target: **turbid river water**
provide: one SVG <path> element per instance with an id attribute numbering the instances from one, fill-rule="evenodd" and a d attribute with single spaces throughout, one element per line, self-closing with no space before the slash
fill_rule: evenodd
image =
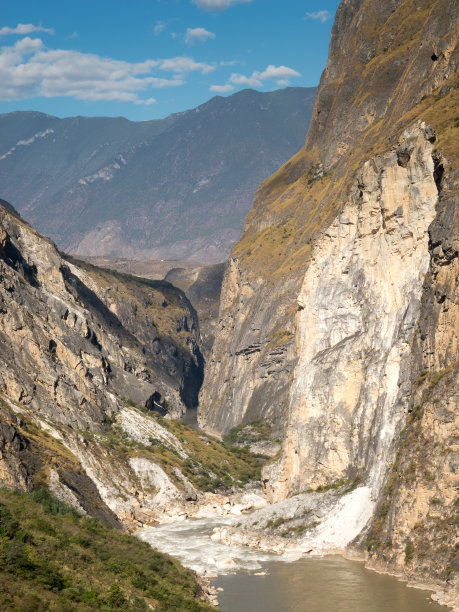
<path id="1" fill-rule="evenodd" d="M 249 548 L 237 546 L 227 546 L 211 540 L 213 529 L 234 522 L 237 518 L 219 518 L 188 520 L 148 528 L 136 533 L 140 538 L 150 543 L 159 550 L 175 556 L 186 566 L 208 576 L 214 576 L 212 583 L 218 588 L 225 589 L 219 595 L 220 608 L 225 612 L 445 612 L 446 608 L 432 602 L 427 591 L 410 588 L 394 578 L 366 570 L 362 563 L 347 560 L 338 556 L 303 558 L 265 553 Z"/>

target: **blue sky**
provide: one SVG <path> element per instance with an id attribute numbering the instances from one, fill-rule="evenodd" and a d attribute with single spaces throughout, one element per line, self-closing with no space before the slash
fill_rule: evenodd
<path id="1" fill-rule="evenodd" d="M 246 87 L 267 91 L 287 86 L 316 86 L 326 62 L 331 28 L 339 0 L 77 0 L 17 0 L 3 3 L 0 18 L 0 113 L 18 110 L 37 110 L 62 117 L 76 115 L 107 116 L 124 116 L 134 120 L 154 119 L 197 106 L 215 95 L 228 95 Z"/>

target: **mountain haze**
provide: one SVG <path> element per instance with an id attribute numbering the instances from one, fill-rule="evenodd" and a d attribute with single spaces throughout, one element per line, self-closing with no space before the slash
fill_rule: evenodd
<path id="1" fill-rule="evenodd" d="M 244 217 L 250 208 L 258 185 L 302 146 L 311 115 L 315 88 L 288 88 L 268 93 L 244 90 L 226 98 L 216 97 L 194 109 L 159 120 L 135 123 L 122 118 L 89 118 L 79 117 L 60 119 L 34 112 L 17 112 L 0 116 L 0 178 L 3 197 L 14 205 L 24 217 L 40 231 L 52 238 L 62 250 L 76 254 L 171 259 L 193 259 L 197 261 L 222 261 L 242 231 Z"/>

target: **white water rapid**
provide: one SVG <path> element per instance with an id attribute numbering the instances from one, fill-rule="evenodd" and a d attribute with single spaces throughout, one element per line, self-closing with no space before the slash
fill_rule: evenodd
<path id="1" fill-rule="evenodd" d="M 300 554 L 293 555 L 268 553 L 244 546 L 238 545 L 226 545 L 212 538 L 213 530 L 237 523 L 237 517 L 214 517 L 216 518 L 194 519 L 168 523 L 153 527 L 148 527 L 135 533 L 142 540 L 149 543 L 160 552 L 167 553 L 180 560 L 187 567 L 203 575 L 211 576 L 222 575 L 239 571 L 254 571 L 261 570 L 264 562 L 279 560 L 288 561 L 298 559 Z"/>

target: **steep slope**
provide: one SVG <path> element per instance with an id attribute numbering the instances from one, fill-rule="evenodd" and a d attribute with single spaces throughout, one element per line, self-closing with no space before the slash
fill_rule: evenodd
<path id="1" fill-rule="evenodd" d="M 95 415 L 99 420 L 104 412 L 110 412 L 111 401 L 106 391 L 112 391 L 138 402 L 147 403 L 154 397 L 157 404 L 166 401 L 173 413 L 180 414 L 185 409 L 182 400 L 192 406 L 194 401 L 190 387 L 201 383 L 192 381 L 193 373 L 199 379 L 201 364 L 197 342 L 199 330 L 195 313 L 185 296 L 167 283 L 141 280 L 98 269 L 85 264 L 78 267 L 72 260 L 63 258 L 53 245 L 4 208 L 0 208 L 1 230 L 2 299 L 1 386 L 12 400 L 26 401 L 42 410 L 48 405 L 52 417 L 52 404 L 57 401 L 67 405 L 70 424 L 72 414 L 77 425 L 87 427 Z"/>
<path id="2" fill-rule="evenodd" d="M 30 495 L 0 489 L 0 605 L 3 612 L 22 610 L 65 610 L 69 612 L 86 612 L 90 610 L 123 610 L 127 612 L 179 610 L 209 611 L 217 610 L 202 599 L 203 591 L 193 574 L 170 557 L 154 551 L 150 546 L 134 537 L 122 534 L 90 518 L 80 517 L 74 509 L 61 503 L 42 489 Z M 88 581 L 88 567 L 91 567 L 91 577 Z"/>
<path id="3" fill-rule="evenodd" d="M 197 267 L 194 269 L 174 268 L 169 271 L 165 277 L 166 281 L 183 290 L 194 307 L 198 314 L 201 333 L 201 349 L 206 360 L 210 353 L 215 337 L 215 332 L 218 319 L 218 313 L 224 268 L 224 263 Z"/>
<path id="4" fill-rule="evenodd" d="M 315 88 L 289 88 L 267 93 L 245 90 L 226 98 L 216 97 L 195 109 L 156 121 L 133 123 L 121 118 L 81 118 L 59 119 L 36 113 L 14 113 L 1 116 L 0 176 L 3 197 L 12 202 L 26 219 L 51 238 L 65 251 L 87 255 L 107 255 L 164 259 L 192 258 L 196 261 L 222 261 L 240 235 L 244 217 L 250 208 L 257 185 L 302 146 L 311 115 Z M 24 166 L 28 169 L 27 176 L 22 175 Z"/>
<path id="5" fill-rule="evenodd" d="M 236 425 L 258 418 L 272 420 L 284 434 L 281 457 L 264 470 L 264 485 L 274 501 L 309 490 L 336 490 L 334 500 L 324 499 L 319 525 L 309 525 L 303 537 L 305 547 L 333 548 L 345 546 L 368 524 L 387 480 L 401 430 L 416 402 L 413 387 L 421 369 L 445 374 L 441 382 L 448 386 L 441 409 L 428 404 L 419 425 L 431 451 L 446 442 L 452 453 L 458 451 L 452 440 L 452 407 L 457 404 L 454 364 L 457 359 L 457 234 L 458 150 L 457 3 L 447 0 L 397 0 L 384 4 L 367 0 L 343 0 L 336 15 L 327 66 L 321 80 L 305 147 L 259 188 L 242 237 L 234 247 L 225 271 L 217 334 L 201 397 L 200 424 L 211 431 L 224 432 Z M 415 520 L 406 520 L 412 501 L 426 495 L 421 474 L 417 474 L 414 491 L 402 488 L 391 492 L 380 529 L 385 530 L 386 544 L 394 535 L 394 551 L 383 556 L 402 567 L 415 557 L 400 554 L 406 540 L 420 542 L 421 534 L 413 534 Z M 437 477 L 439 503 L 427 522 L 431 538 L 442 537 L 452 511 L 454 462 L 449 450 L 441 461 L 432 460 L 432 475 Z M 428 576 L 440 576 L 427 552 L 413 570 Z M 444 575 L 454 542 L 447 542 L 448 553 L 438 562 Z M 397 465 L 401 473 L 410 465 L 408 457 Z M 429 507 L 418 503 L 418 512 L 428 515 Z"/>
<path id="6" fill-rule="evenodd" d="M 206 493 L 223 487 L 240 486 L 260 476 L 260 463 L 256 458 L 234 452 L 179 423 L 161 418 L 160 414 L 177 417 L 195 404 L 202 377 L 202 359 L 198 345 L 199 329 L 195 312 L 183 292 L 164 281 L 151 281 L 101 269 L 62 256 L 51 242 L 40 235 L 12 212 L 0 205 L 0 485 L 30 491 L 41 485 L 50 488 L 58 498 L 85 514 L 101 518 L 113 525 L 130 527 L 152 521 L 164 511 L 206 498 Z"/>
<path id="7" fill-rule="evenodd" d="M 216 264 L 200 264 L 191 262 L 172 260 L 133 260 L 121 258 L 97 257 L 81 257 L 90 264 L 124 273 L 154 280 L 162 279 L 183 291 L 195 309 L 198 315 L 201 337 L 200 348 L 206 360 L 210 354 L 215 334 L 215 328 L 217 323 L 221 289 L 223 279 L 224 263 Z"/>

